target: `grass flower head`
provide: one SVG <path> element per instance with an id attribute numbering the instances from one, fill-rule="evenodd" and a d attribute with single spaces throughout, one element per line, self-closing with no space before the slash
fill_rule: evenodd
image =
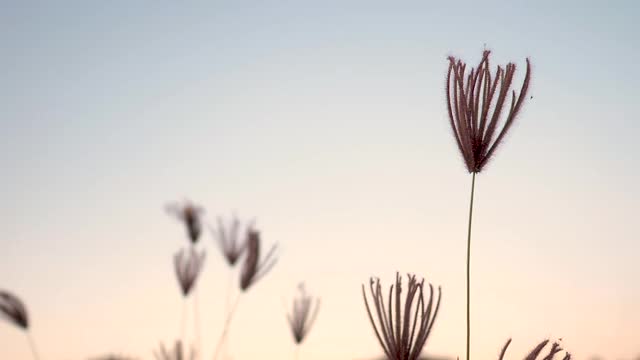
<path id="1" fill-rule="evenodd" d="M 533 349 L 523 360 L 554 360 L 557 354 L 561 353 L 563 350 L 560 346 L 558 342 L 554 342 L 549 349 L 547 353 L 543 352 L 544 348 L 549 344 L 549 340 L 544 340 L 535 347 Z M 503 360 L 507 349 L 511 342 L 511 339 L 509 339 L 503 348 L 499 356 L 499 360 Z M 571 355 L 567 352 L 563 355 L 562 360 L 571 360 Z"/>
<path id="2" fill-rule="evenodd" d="M 0 290 L 0 313 L 8 320 L 17 326 L 27 331 L 29 324 L 29 319 L 28 314 L 26 308 L 21 300 L 16 296 L 6 291 Z"/>
<path id="3" fill-rule="evenodd" d="M 517 65 L 509 62 L 504 69 L 499 65 L 495 73 L 491 74 L 489 58 L 490 51 L 484 51 L 482 59 L 476 69 L 472 68 L 467 75 L 466 70 L 467 65 L 454 57 L 449 57 L 449 66 L 446 85 L 448 112 L 450 122 L 458 148 L 461 152 L 467 168 L 470 173 L 479 173 L 491 158 L 515 120 L 521 108 L 529 87 L 531 73 L 529 59 L 526 60 L 527 66 L 523 83 L 518 94 L 511 88 Z M 504 121 L 500 120 L 507 98 L 511 91 L 511 99 L 508 112 Z"/>
<path id="4" fill-rule="evenodd" d="M 379 279 L 370 279 L 370 290 L 376 321 L 368 301 L 364 285 L 362 285 L 362 291 L 368 315 L 378 340 L 389 360 L 414 360 L 418 359 L 434 324 L 439 308 L 441 296 L 441 291 L 439 287 L 437 298 L 434 303 L 434 287 L 429 283 L 429 297 L 425 300 L 424 279 L 418 282 L 415 275 L 407 275 L 407 291 L 403 306 L 402 295 L 402 280 L 399 274 L 396 274 L 396 283 L 390 287 L 386 306 L 384 300 L 385 296 Z"/>
<path id="5" fill-rule="evenodd" d="M 245 239 L 240 236 L 242 224 L 238 218 L 234 216 L 228 225 L 225 225 L 223 219 L 220 217 L 217 218 L 217 227 L 211 230 L 218 244 L 223 255 L 229 266 L 233 267 L 244 252 L 246 247 Z M 253 228 L 253 220 L 245 227 L 249 230 Z"/>
<path id="6" fill-rule="evenodd" d="M 245 291 L 269 272 L 277 262 L 277 258 L 275 254 L 278 245 L 273 245 L 263 260 L 260 260 L 260 233 L 252 229 L 247 232 L 247 252 L 241 273 L 240 284 L 241 290 Z"/>
<path id="7" fill-rule="evenodd" d="M 292 313 L 286 315 L 296 344 L 302 343 L 314 323 L 320 308 L 320 299 L 307 294 L 304 284 L 300 284 L 298 287 L 299 292 L 298 297 L 294 300 Z"/>
<path id="8" fill-rule="evenodd" d="M 167 207 L 167 212 L 174 216 L 185 224 L 188 236 L 192 243 L 196 243 L 201 235 L 202 227 L 201 217 L 204 212 L 203 208 L 193 204 L 189 201 L 185 201 L 181 204 L 172 204 Z"/>
<path id="9" fill-rule="evenodd" d="M 203 250 L 199 253 L 193 248 L 186 251 L 182 249 L 174 255 L 174 265 L 176 274 L 183 296 L 188 296 L 194 285 L 201 271 L 205 258 L 205 251 Z"/>

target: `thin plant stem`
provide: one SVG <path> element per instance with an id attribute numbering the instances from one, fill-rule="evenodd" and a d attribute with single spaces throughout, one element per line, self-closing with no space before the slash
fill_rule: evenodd
<path id="1" fill-rule="evenodd" d="M 227 282 L 227 298 L 225 299 L 224 306 L 224 313 L 226 316 L 229 312 L 229 306 L 231 306 L 231 292 L 233 289 L 233 272 L 229 270 L 229 278 Z"/>
<path id="2" fill-rule="evenodd" d="M 294 352 L 294 360 L 299 360 L 300 352 L 300 345 L 298 344 L 296 344 Z"/>
<path id="3" fill-rule="evenodd" d="M 32 336 L 31 332 L 29 331 L 26 332 L 26 333 L 29 345 L 30 348 L 34 359 L 37 360 L 39 360 L 40 359 L 35 341 Z"/>
<path id="4" fill-rule="evenodd" d="M 225 316 L 228 315 L 230 306 L 231 304 L 231 295 L 233 288 L 233 272 L 229 271 L 228 281 L 226 297 L 225 302 Z"/>
<path id="5" fill-rule="evenodd" d="M 193 321 L 196 351 L 196 355 L 199 359 L 200 355 L 201 345 L 201 328 L 199 316 L 198 288 L 197 281 L 193 287 L 192 292 L 193 290 L 193 299 L 194 319 Z M 195 252 L 196 246 L 195 248 L 195 243 L 191 243 L 191 250 Z M 184 312 L 186 315 L 186 306 Z M 186 346 L 186 344 L 182 343 Z M 183 324 L 183 330 L 184 326 Z M 184 334 L 184 329 L 183 333 Z"/>
<path id="6" fill-rule="evenodd" d="M 225 303 L 225 308 L 224 312 L 225 316 L 228 316 L 231 304 L 231 299 L 233 288 L 233 283 L 234 277 L 233 270 L 232 268 L 229 272 L 227 288 Z M 228 357 L 228 347 L 226 339 L 221 345 L 222 347 L 222 352 L 223 360 L 226 360 Z"/>
<path id="7" fill-rule="evenodd" d="M 186 326 L 188 314 L 187 311 L 187 298 L 183 296 L 182 313 L 181 321 L 180 336 L 180 340 L 184 346 L 186 346 L 185 339 Z"/>
<path id="8" fill-rule="evenodd" d="M 473 210 L 474 195 L 475 185 L 475 179 L 477 173 L 473 172 L 471 190 L 469 211 L 468 226 L 467 246 L 466 265 L 466 359 L 470 360 L 470 335 L 471 331 L 470 316 L 470 274 L 471 252 L 471 233 Z"/>
<path id="9" fill-rule="evenodd" d="M 198 293 L 198 289 L 197 285 L 193 288 L 194 294 L 193 302 L 194 308 L 194 328 L 196 339 L 196 356 L 200 359 L 201 343 L 201 326 L 199 316 L 199 306 Z"/>
<path id="10" fill-rule="evenodd" d="M 226 339 L 229 329 L 231 321 L 239 303 L 242 294 L 241 293 L 237 296 L 233 305 L 227 315 L 223 329 L 223 330 L 219 339 L 216 346 L 214 355 L 213 360 L 217 360 L 222 345 Z"/>

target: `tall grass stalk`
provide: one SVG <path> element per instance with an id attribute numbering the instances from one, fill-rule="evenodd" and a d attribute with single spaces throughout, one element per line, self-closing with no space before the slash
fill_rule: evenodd
<path id="1" fill-rule="evenodd" d="M 182 307 L 182 311 L 180 329 L 180 338 L 179 338 L 182 343 L 186 345 L 186 337 L 185 339 L 186 333 L 186 328 L 188 319 L 187 302 L 187 298 L 183 296 Z"/>
<path id="2" fill-rule="evenodd" d="M 26 331 L 27 338 L 28 340 L 29 346 L 31 350 L 33 357 L 35 360 L 39 360 L 40 359 L 36 344 L 34 339 L 31 333 L 31 331 Z"/>
<path id="3" fill-rule="evenodd" d="M 491 73 L 489 61 L 490 51 L 485 50 L 478 66 L 467 72 L 467 64 L 450 55 L 446 82 L 447 110 L 453 134 L 468 171 L 472 174 L 472 180 L 468 224 L 466 264 L 466 360 L 470 360 L 471 315 L 470 300 L 471 233 L 475 184 L 476 174 L 482 171 L 494 154 L 514 122 L 526 98 L 530 82 L 531 70 L 529 59 L 526 60 L 526 71 L 519 94 L 511 89 L 516 69 L 515 63 L 509 63 L 504 67 L 498 66 L 495 73 Z M 506 103 L 508 107 L 506 117 L 500 121 Z M 511 94 L 510 106 L 508 99 Z"/>
<path id="4" fill-rule="evenodd" d="M 231 304 L 231 300 L 233 288 L 233 282 L 234 278 L 233 269 L 232 267 L 229 272 L 227 288 L 225 300 L 224 316 L 226 317 L 229 315 Z M 225 360 L 229 357 L 228 354 L 228 344 L 226 338 L 221 345 L 222 347 L 221 352 L 222 350 L 222 356 Z"/>
<path id="5" fill-rule="evenodd" d="M 193 299 L 194 317 L 194 327 L 196 347 L 196 356 L 201 359 L 201 327 L 199 309 L 198 287 L 196 286 L 194 289 Z"/>
<path id="6" fill-rule="evenodd" d="M 476 174 L 475 171 L 472 175 L 472 180 L 470 200 L 469 210 L 468 225 L 467 247 L 466 262 L 466 359 L 470 360 L 470 344 L 471 324 L 470 313 L 471 315 L 470 306 L 470 285 L 471 281 L 470 276 L 471 252 L 471 234 L 473 210 L 475 183 Z"/>
<path id="7" fill-rule="evenodd" d="M 225 321 L 224 325 L 223 330 L 217 342 L 213 358 L 213 360 L 217 360 L 220 353 L 221 347 L 224 343 L 227 337 L 230 326 L 232 320 L 241 298 L 242 294 L 238 294 L 234 303 L 227 315 Z"/>

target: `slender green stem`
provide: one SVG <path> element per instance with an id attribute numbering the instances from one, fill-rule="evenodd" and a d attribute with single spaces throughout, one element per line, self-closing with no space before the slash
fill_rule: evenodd
<path id="1" fill-rule="evenodd" d="M 33 338 L 31 334 L 31 330 L 26 332 L 27 336 L 29 345 L 32 353 L 35 360 L 39 360 L 40 358 L 38 352 L 37 347 Z"/>
<path id="2" fill-rule="evenodd" d="M 470 335 L 471 331 L 470 308 L 470 274 L 471 252 L 471 233 L 473 210 L 473 206 L 475 185 L 475 181 L 476 173 L 474 172 L 472 176 L 472 181 L 471 190 L 469 211 L 468 226 L 467 247 L 466 266 L 466 359 L 470 360 Z"/>
<path id="3" fill-rule="evenodd" d="M 236 300 L 227 315 L 223 330 L 221 335 L 216 346 L 214 355 L 213 360 L 217 360 L 221 347 L 221 346 L 225 341 L 229 330 L 230 324 L 241 297 L 241 292 L 236 298 Z"/>

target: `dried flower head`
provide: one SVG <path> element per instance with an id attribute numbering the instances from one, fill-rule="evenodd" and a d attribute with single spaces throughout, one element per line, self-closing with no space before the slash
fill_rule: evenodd
<path id="1" fill-rule="evenodd" d="M 274 244 L 268 252 L 264 259 L 260 262 L 260 236 L 259 232 L 251 229 L 247 232 L 246 247 L 247 254 L 242 269 L 240 281 L 240 287 L 244 292 L 253 284 L 259 280 L 271 270 L 278 260 L 275 254 L 277 248 L 277 244 Z"/>
<path id="2" fill-rule="evenodd" d="M 6 291 L 0 290 L 0 313 L 7 319 L 13 323 L 17 326 L 23 329 L 28 329 L 29 323 L 28 314 L 26 308 L 21 300 L 16 296 Z"/>
<path id="3" fill-rule="evenodd" d="M 196 352 L 192 349 L 187 357 L 186 349 L 183 353 L 183 346 L 181 341 L 177 341 L 172 349 L 167 349 L 161 342 L 159 351 L 154 351 L 154 357 L 158 360 L 196 360 Z"/>
<path id="4" fill-rule="evenodd" d="M 291 314 L 287 314 L 288 321 L 296 344 L 300 344 L 304 339 L 313 325 L 317 316 L 320 306 L 320 298 L 314 298 L 307 294 L 304 284 L 301 283 L 298 287 L 299 294 L 293 303 L 293 310 Z"/>
<path id="5" fill-rule="evenodd" d="M 526 356 L 524 360 L 536 360 L 540 358 L 540 360 L 554 360 L 555 356 L 563 351 L 558 342 L 554 342 L 545 356 L 543 350 L 549 342 L 549 340 L 545 340 L 540 343 Z M 500 354 L 499 360 L 503 360 L 507 349 L 511 342 L 511 339 L 509 339 L 503 348 Z M 562 360 L 571 360 L 571 355 L 566 351 Z"/>
<path id="6" fill-rule="evenodd" d="M 192 243 L 196 243 L 201 235 L 201 217 L 204 212 L 203 208 L 195 205 L 189 201 L 185 201 L 181 204 L 172 204 L 167 206 L 167 212 L 174 216 L 185 224 L 189 238 Z"/>
<path id="7" fill-rule="evenodd" d="M 199 253 L 192 247 L 185 253 L 185 249 L 182 249 L 174 255 L 174 264 L 177 277 L 183 296 L 187 296 L 194 285 L 202 268 L 205 258 L 205 251 L 203 250 Z"/>
<path id="8" fill-rule="evenodd" d="M 511 89 L 511 104 L 505 120 L 499 125 L 504 104 L 509 94 L 516 68 L 515 64 L 509 62 L 504 69 L 498 65 L 495 75 L 491 75 L 489 60 L 490 51 L 484 51 L 482 59 L 477 69 L 472 68 L 469 74 L 465 74 L 466 64 L 453 57 L 449 57 L 449 66 L 446 85 L 448 112 L 454 135 L 469 172 L 474 173 L 480 172 L 490 159 L 512 125 L 520 109 L 528 91 L 531 73 L 529 59 L 526 60 L 527 66 L 525 77 L 519 94 Z"/>
<path id="9" fill-rule="evenodd" d="M 368 315 L 380 344 L 389 360 L 414 360 L 418 359 L 434 324 L 439 308 L 441 296 L 441 291 L 439 287 L 437 299 L 434 305 L 434 287 L 429 283 L 429 291 L 428 300 L 425 300 L 424 287 L 424 279 L 418 282 L 415 275 L 408 275 L 407 292 L 403 307 L 401 298 L 402 288 L 402 279 L 397 272 L 394 295 L 394 284 L 390 287 L 388 298 L 388 306 L 385 307 L 383 291 L 379 279 L 370 279 L 370 290 L 378 325 L 374 319 L 367 298 L 364 285 L 362 285 L 362 291 Z"/>
<path id="10" fill-rule="evenodd" d="M 217 228 L 211 230 L 228 264 L 233 267 L 244 251 L 246 246 L 244 239 L 240 239 L 241 223 L 239 219 L 235 215 L 227 227 L 225 225 L 223 219 L 220 217 L 217 218 Z M 253 225 L 253 220 L 245 227 L 248 229 L 252 229 Z"/>

